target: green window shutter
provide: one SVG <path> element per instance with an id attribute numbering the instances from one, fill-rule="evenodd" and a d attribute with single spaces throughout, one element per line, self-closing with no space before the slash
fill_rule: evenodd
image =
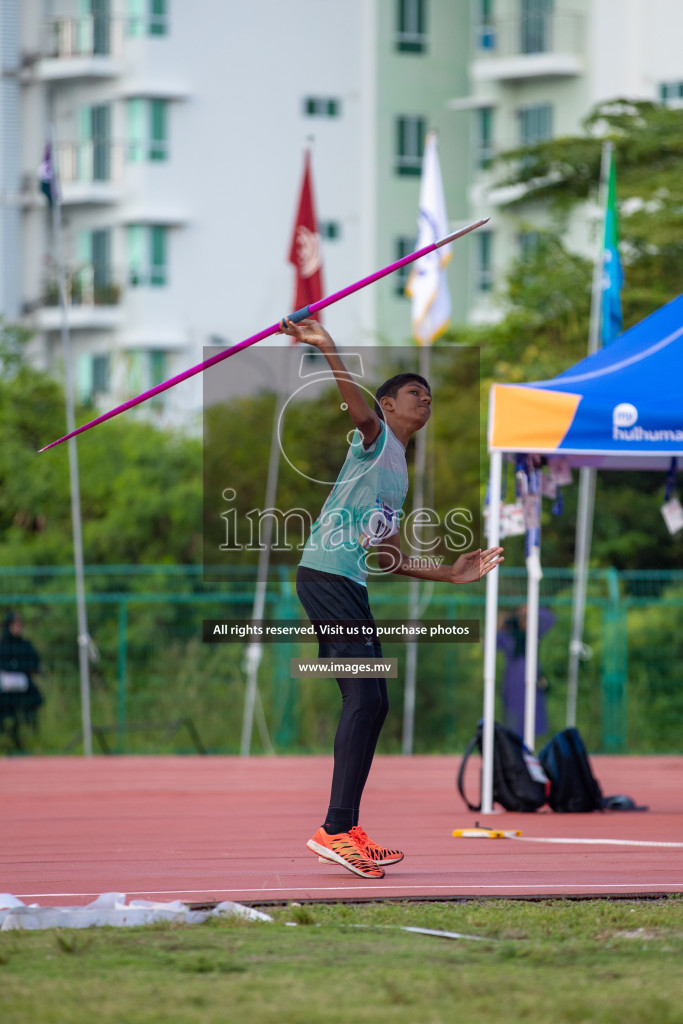
<path id="1" fill-rule="evenodd" d="M 149 115 L 150 127 L 149 159 L 153 161 L 163 161 L 167 159 L 167 113 L 168 105 L 167 101 L 160 99 L 154 99 L 150 101 Z"/>
<path id="2" fill-rule="evenodd" d="M 111 232 L 109 228 L 92 231 L 92 253 L 94 286 L 96 291 L 104 289 L 110 284 L 111 274 Z"/>
<path id="3" fill-rule="evenodd" d="M 92 260 L 92 233 L 89 231 L 80 231 L 77 236 L 77 259 L 79 264 L 90 263 Z"/>
<path id="4" fill-rule="evenodd" d="M 129 225 L 128 230 L 128 252 L 129 282 L 133 287 L 146 283 L 146 228 L 142 225 Z"/>
<path id="5" fill-rule="evenodd" d="M 127 27 L 127 33 L 129 37 L 139 37 L 145 34 L 145 16 L 146 0 L 128 0 L 127 9 L 128 20 Z"/>
<path id="6" fill-rule="evenodd" d="M 149 24 L 149 35 L 166 35 L 168 30 L 167 17 L 167 5 L 166 0 L 149 0 L 149 13 L 150 17 Z"/>
<path id="7" fill-rule="evenodd" d="M 405 288 L 410 277 L 411 265 L 405 265 L 397 270 L 393 275 L 394 281 L 394 288 L 395 294 L 402 297 L 406 297 Z M 395 247 L 395 256 L 398 261 L 405 256 L 415 251 L 416 238 L 412 236 L 400 236 L 396 238 Z"/>
<path id="8" fill-rule="evenodd" d="M 78 356 L 76 377 L 77 377 L 76 383 L 77 397 L 80 404 L 87 404 L 91 401 L 93 388 L 93 357 L 87 353 L 83 353 Z"/>
<path id="9" fill-rule="evenodd" d="M 152 226 L 150 229 L 150 284 L 154 286 L 164 286 L 167 282 L 167 270 L 166 261 L 167 255 L 166 251 L 167 247 L 167 228 L 160 226 Z"/>
<path id="10" fill-rule="evenodd" d="M 99 181 L 108 181 L 110 177 L 111 112 L 110 106 L 106 104 L 90 107 L 92 140 L 92 180 Z"/>
<path id="11" fill-rule="evenodd" d="M 167 365 L 166 352 L 161 350 L 150 350 L 150 386 L 153 387 L 161 383 L 166 379 L 167 373 Z"/>
<path id="12" fill-rule="evenodd" d="M 108 393 L 110 389 L 109 372 L 109 355 L 96 355 L 92 357 L 92 392 L 93 396 L 99 394 Z"/>
<path id="13" fill-rule="evenodd" d="M 136 394 L 147 388 L 146 367 L 146 352 L 139 350 L 133 350 L 128 353 L 127 360 L 127 389 L 132 394 Z"/>
<path id="14" fill-rule="evenodd" d="M 146 101 L 140 98 L 134 98 L 127 101 L 127 125 L 128 139 L 127 152 L 128 160 L 133 163 L 143 162 L 145 155 L 145 105 Z"/>
<path id="15" fill-rule="evenodd" d="M 87 297 L 92 293 L 93 283 L 93 233 L 89 231 L 80 231 L 77 236 L 76 256 L 77 266 L 72 285 L 72 300 L 75 294 L 80 297 Z"/>
<path id="16" fill-rule="evenodd" d="M 78 136 L 79 142 L 89 142 L 92 138 L 92 108 L 89 106 L 78 108 Z"/>
<path id="17" fill-rule="evenodd" d="M 91 107 L 80 107 L 77 114 L 78 134 L 78 140 L 76 158 L 76 175 L 79 182 L 90 180 L 92 164 L 92 120 Z"/>

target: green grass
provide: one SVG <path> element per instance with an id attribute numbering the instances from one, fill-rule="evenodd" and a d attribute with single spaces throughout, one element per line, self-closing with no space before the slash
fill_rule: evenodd
<path id="1" fill-rule="evenodd" d="M 272 924 L 213 919 L 203 925 L 0 933 L 1 1020 L 6 1024 L 208 1024 L 243 1021 L 253 1024 L 361 1024 L 385 1020 L 402 1024 L 487 1024 L 500 1020 L 541 1024 L 678 1024 L 683 1021 L 683 900 L 674 897 L 653 901 L 548 901 L 544 902 L 500 901 L 436 904 L 305 905 L 274 909 Z M 398 930 L 401 925 L 451 930 L 483 937 L 487 941 L 447 940 Z"/>

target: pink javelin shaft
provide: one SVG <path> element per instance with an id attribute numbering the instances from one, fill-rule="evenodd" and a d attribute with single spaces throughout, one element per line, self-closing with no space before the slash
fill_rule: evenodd
<path id="1" fill-rule="evenodd" d="M 267 328 L 144 392 L 140 395 L 127 401 L 38 450 L 43 452 L 69 439 L 138 405 L 244 349 L 280 331 L 280 322 Z M 384 268 L 348 286 L 289 315 L 288 319 L 298 322 L 326 307 L 367 286 L 400 268 L 428 254 L 462 236 L 484 225 L 491 218 L 484 218 L 468 225 L 421 249 L 405 256 Z"/>

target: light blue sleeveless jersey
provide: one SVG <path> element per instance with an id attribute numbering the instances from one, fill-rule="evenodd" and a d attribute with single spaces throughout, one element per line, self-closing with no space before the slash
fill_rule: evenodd
<path id="1" fill-rule="evenodd" d="M 366 552 L 384 539 L 398 532 L 402 506 L 408 490 L 408 477 L 405 448 L 383 421 L 381 431 L 370 448 L 364 450 L 359 431 L 355 431 L 343 466 L 305 545 L 300 564 L 309 568 L 342 576 L 364 585 L 368 575 Z"/>

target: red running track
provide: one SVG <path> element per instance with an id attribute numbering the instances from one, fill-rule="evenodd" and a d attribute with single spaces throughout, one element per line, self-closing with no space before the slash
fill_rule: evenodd
<path id="1" fill-rule="evenodd" d="M 663 894 L 683 892 L 683 757 L 593 757 L 592 764 L 606 794 L 624 793 L 651 807 L 649 812 L 611 812 L 575 815 L 498 813 L 484 818 L 466 810 L 454 788 L 457 756 L 377 757 L 369 780 L 361 822 L 372 838 L 405 851 L 405 861 L 388 869 L 384 880 L 364 880 L 336 866 L 320 864 L 304 843 L 321 823 L 328 799 L 331 759 L 327 757 L 183 757 L 7 758 L 0 762 L 0 890 L 42 905 L 85 904 L 102 892 L 118 891 L 136 898 L 265 902 L 336 899 L 506 897 Z M 495 829 L 522 829 L 523 840 L 453 839 L 452 829 L 472 827 L 476 819 Z M 556 837 L 569 840 L 558 844 L 526 841 L 534 837 Z M 604 840 L 628 840 L 647 845 L 611 844 Z"/>

